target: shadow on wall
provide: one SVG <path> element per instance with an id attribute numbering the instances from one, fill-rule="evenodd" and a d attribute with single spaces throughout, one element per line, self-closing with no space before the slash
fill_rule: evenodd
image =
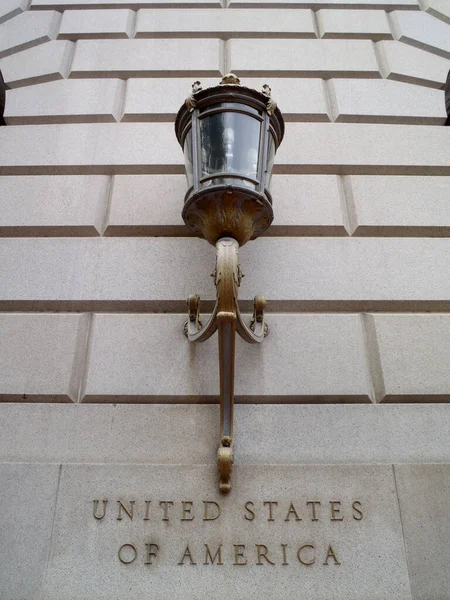
<path id="1" fill-rule="evenodd" d="M 447 115 L 447 119 L 445 123 L 445 125 L 450 126 L 450 70 L 449 72 L 445 87 L 445 103 Z"/>
<path id="2" fill-rule="evenodd" d="M 1 71 L 0 72 L 0 126 L 2 126 L 6 125 L 3 116 L 5 108 L 6 87 L 4 81 Z"/>

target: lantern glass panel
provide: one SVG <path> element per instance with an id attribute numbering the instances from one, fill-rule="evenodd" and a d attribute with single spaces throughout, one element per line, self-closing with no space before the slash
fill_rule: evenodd
<path id="1" fill-rule="evenodd" d="M 192 129 L 190 129 L 186 135 L 184 143 L 184 154 L 186 174 L 188 184 L 189 188 L 193 186 L 193 160 L 192 137 Z"/>
<path id="2" fill-rule="evenodd" d="M 200 179 L 221 173 L 227 173 L 244 176 L 253 179 L 258 179 L 258 159 L 260 148 L 261 121 L 249 115 L 233 112 L 218 112 L 199 118 L 201 154 L 201 172 Z M 225 183 L 245 185 L 255 189 L 256 185 L 244 180 L 240 183 L 234 178 L 213 179 L 213 184 L 220 184 Z"/>

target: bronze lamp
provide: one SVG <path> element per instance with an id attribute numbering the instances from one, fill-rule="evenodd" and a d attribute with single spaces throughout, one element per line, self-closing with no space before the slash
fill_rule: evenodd
<path id="1" fill-rule="evenodd" d="M 192 92 L 178 112 L 175 124 L 176 136 L 184 152 L 188 188 L 181 217 L 191 231 L 216 246 L 216 264 L 214 276 L 217 295 L 216 304 L 208 321 L 203 327 L 199 318 L 200 297 L 192 294 L 188 299 L 188 320 L 185 326 L 185 333 L 190 341 L 199 342 L 206 340 L 218 329 L 220 370 L 220 446 L 218 451 L 219 489 L 226 494 L 231 488 L 230 480 L 233 458 L 234 359 L 236 331 L 248 343 L 261 343 L 268 332 L 264 317 L 265 299 L 261 296 L 255 296 L 253 318 L 249 326 L 244 323 L 238 304 L 238 289 L 242 276 L 238 258 L 239 247 L 261 235 L 270 225 L 273 219 L 272 199 L 269 189 L 275 153 L 284 136 L 284 120 L 271 95 L 269 86 L 265 85 L 261 92 L 240 85 L 239 80 L 232 72 L 223 78 L 219 85 L 204 89 L 198 81 L 193 84 Z"/>

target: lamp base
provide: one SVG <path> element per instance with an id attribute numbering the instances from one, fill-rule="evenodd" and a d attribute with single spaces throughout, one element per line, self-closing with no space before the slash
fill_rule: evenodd
<path id="1" fill-rule="evenodd" d="M 186 202 L 182 212 L 182 216 L 186 224 L 196 235 L 205 239 L 211 244 L 216 245 L 217 241 L 225 236 L 235 239 L 241 247 L 248 241 L 257 238 L 269 227 L 273 220 L 273 209 L 270 201 L 266 196 L 256 191 L 239 186 L 229 185 L 216 185 L 205 188 L 191 196 Z"/>

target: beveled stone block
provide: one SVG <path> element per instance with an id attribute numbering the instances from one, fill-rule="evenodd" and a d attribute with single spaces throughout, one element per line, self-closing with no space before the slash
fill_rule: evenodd
<path id="1" fill-rule="evenodd" d="M 123 121 L 173 121 L 180 107 L 189 93 L 193 82 L 193 78 L 132 78 L 127 81 L 127 90 L 125 100 Z M 282 111 L 285 121 L 330 121 L 329 112 L 326 100 L 324 82 L 317 78 L 306 79 L 298 78 L 246 78 L 241 81 L 245 86 L 260 90 L 264 84 L 269 83 L 272 90 L 272 94 Z M 201 77 L 201 82 L 204 89 L 218 84 L 219 79 Z"/>
<path id="2" fill-rule="evenodd" d="M 28 11 L 17 16 L 12 20 L 0 25 L 0 58 L 4 57 L 55 39 L 61 19 L 60 13 L 51 11 L 43 13 L 33 13 Z"/>
<path id="3" fill-rule="evenodd" d="M 114 9 L 129 8 L 135 10 L 142 8 L 151 8 L 168 7 L 179 8 L 180 6 L 187 7 L 192 6 L 197 8 L 204 7 L 222 8 L 220 0 L 33 0 L 30 6 L 31 10 L 48 10 L 53 9 L 61 11 L 65 10 L 100 9 Z"/>
<path id="4" fill-rule="evenodd" d="M 382 41 L 376 43 L 375 47 L 380 59 L 381 71 L 384 78 L 407 82 L 440 89 L 444 89 L 446 78 L 450 68 L 450 60 L 429 53 L 424 50 L 413 47 L 398 41 Z"/>
<path id="5" fill-rule="evenodd" d="M 290 315 L 270 314 L 271 337 L 268 344 L 249 346 L 239 340 L 237 344 L 235 393 L 238 402 L 275 402 L 279 401 L 306 402 L 310 401 L 369 402 L 371 387 L 365 357 L 362 323 L 357 315 Z M 88 376 L 84 393 L 84 401 L 149 401 L 201 399 L 216 402 L 219 377 L 217 339 L 213 338 L 201 345 L 193 347 L 182 337 L 183 315 L 95 315 Z M 293 354 L 292 349 L 300 337 L 303 341 Z"/>
<path id="6" fill-rule="evenodd" d="M 184 173 L 183 153 L 176 140 L 171 123 L 125 123 L 121 124 L 97 123 L 87 124 L 19 126 L 0 128 L 0 142 L 3 152 L 0 156 L 0 174 L 6 174 L 143 174 Z M 275 174 L 360 174 L 403 175 L 450 175 L 449 128 L 428 126 L 341 123 L 287 123 L 285 138 L 277 153 Z"/>
<path id="7" fill-rule="evenodd" d="M 345 213 L 342 208 L 341 186 L 338 175 L 273 175 L 271 183 L 271 193 L 273 194 L 275 215 L 273 223 L 267 232 L 267 235 L 322 235 L 327 236 L 334 235 L 338 236 L 347 235 L 348 226 Z"/>
<path id="8" fill-rule="evenodd" d="M 202 299 L 210 301 L 215 297 L 213 282 L 208 275 L 214 267 L 215 249 L 203 240 L 188 238 L 137 238 L 104 238 L 0 239 L 0 251 L 3 267 L 0 271 L 0 302 L 3 309 L 44 308 L 48 309 L 108 310 L 112 308 L 131 311 L 166 310 L 184 312 L 187 295 L 198 292 Z M 423 310 L 442 311 L 449 310 L 450 282 L 446 276 L 450 257 L 450 238 L 344 238 L 264 237 L 246 245 L 239 255 L 245 275 L 239 293 L 248 311 L 255 293 L 263 293 L 269 299 L 271 311 L 350 310 Z"/>
<path id="9" fill-rule="evenodd" d="M 394 11 L 389 15 L 393 26 L 395 38 L 405 43 L 428 51 L 448 59 L 450 58 L 450 24 L 443 22 L 431 15 L 426 14 L 423 12 L 412 13 L 409 11 Z"/>
<path id="10" fill-rule="evenodd" d="M 70 74 L 70 78 L 101 77 L 119 77 L 123 78 L 134 77 L 169 76 L 176 77 L 219 76 L 221 72 L 221 66 L 223 50 L 223 41 L 218 39 L 202 40 L 202 52 L 199 52 L 199 44 L 197 40 L 151 40 L 81 40 L 76 43 L 76 48 Z"/>
<path id="11" fill-rule="evenodd" d="M 441 90 L 388 80 L 377 81 L 353 79 L 333 79 L 328 82 L 333 113 L 337 122 L 407 123 L 430 124 L 442 125 L 446 118 L 446 113 Z"/>
<path id="12" fill-rule="evenodd" d="M 412 596 L 414 600 L 428 600 L 432 598 L 446 600 L 450 599 L 450 573 L 448 566 L 450 559 L 450 529 L 448 525 L 448 508 L 450 501 L 450 464 L 430 464 L 426 465 L 394 465 L 406 550 L 409 568 Z"/>
<path id="13" fill-rule="evenodd" d="M 113 236 L 120 235 L 180 235 L 189 236 L 190 234 L 181 217 L 181 210 L 184 196 L 187 188 L 185 175 L 115 175 L 113 183 L 110 210 L 105 234 Z"/>
<path id="14" fill-rule="evenodd" d="M 7 57 L 0 60 L 0 67 L 6 84 L 11 88 L 57 80 L 67 77 L 74 48 L 74 43 L 66 41 L 52 41 Z"/>
<path id="15" fill-rule="evenodd" d="M 312 8 L 316 10 L 324 8 L 327 9 L 367 9 L 367 0 L 231 0 L 230 7 L 268 7 L 281 9 L 294 7 L 303 8 Z M 421 10 L 416 0 L 370 0 L 370 8 L 376 8 L 382 10 L 406 9 L 411 10 Z M 51 0 L 33 0 L 40 2 L 44 1 L 48 2 Z"/>
<path id="16" fill-rule="evenodd" d="M 450 372 L 448 368 L 448 357 L 450 353 L 450 315 L 442 314 L 433 315 L 425 314 L 404 315 L 374 314 L 366 317 L 370 342 L 374 355 L 376 378 L 382 380 L 377 393 L 379 402 L 434 402 L 439 401 L 448 402 L 450 398 Z"/>
<path id="17" fill-rule="evenodd" d="M 48 236 L 97 236 L 103 231 L 110 178 L 106 176 L 18 176 L 18 177 L 0 177 L 0 236 L 14 237 L 43 235 Z"/>
<path id="18" fill-rule="evenodd" d="M 69 595 L 75 600 L 83 598 L 93 589 L 103 589 L 114 600 L 124 596 L 136 600 L 148 589 L 149 579 L 160 600 L 176 600 L 188 597 L 207 598 L 212 588 L 225 587 L 230 600 L 260 598 L 262 588 L 268 598 L 293 598 L 298 592 L 299 581 L 307 597 L 315 598 L 332 587 L 335 600 L 362 600 L 376 587 L 379 600 L 411 600 L 393 471 L 389 466 L 234 467 L 232 492 L 224 498 L 216 492 L 215 464 L 204 466 L 63 466 L 45 590 L 46 600 L 52 600 Z M 99 500 L 97 516 L 103 515 L 103 500 L 107 500 L 104 518 L 94 519 L 93 502 Z M 130 511 L 130 502 L 134 501 L 132 520 L 123 510 L 118 514 L 119 501 Z M 156 556 L 146 555 L 145 543 L 158 545 L 146 548 Z M 212 559 L 221 543 L 221 556 Z M 205 544 L 213 555 L 207 558 Z M 272 518 L 267 501 L 272 503 Z M 159 504 L 169 500 L 173 505 Z"/>
<path id="19" fill-rule="evenodd" d="M 84 353 L 89 322 L 89 315 L 69 314 L 64 315 L 52 314 L 12 314 L 0 314 L 0 401 L 41 401 L 45 400 L 65 402 L 77 401 L 84 363 Z"/>
<path id="20" fill-rule="evenodd" d="M 450 237 L 450 208 L 448 200 L 450 185 L 450 177 L 368 176 L 345 176 L 345 188 L 354 216 L 352 227 L 352 235 L 371 236 L 376 235 L 413 237 L 414 236 Z"/>
<path id="21" fill-rule="evenodd" d="M 389 23 L 385 12 L 377 10 L 331 10 L 323 9 L 316 12 L 320 38 L 336 39 L 340 38 L 349 39 L 370 39 L 374 41 L 384 39 L 392 39 Z"/>
<path id="22" fill-rule="evenodd" d="M 354 77 L 379 78 L 380 75 L 372 43 L 364 40 L 345 41 L 341 40 L 251 40 L 240 39 L 229 41 L 227 45 L 229 68 L 240 76 L 268 76 L 327 77 Z"/>
<path id="23" fill-rule="evenodd" d="M 28 0 L 3 0 L 0 7 L 0 24 L 21 14 L 25 10 L 27 9 L 28 4 Z"/>
<path id="24" fill-rule="evenodd" d="M 106 235 L 174 235 L 191 236 L 190 232 L 183 222 L 181 216 L 182 202 L 187 189 L 185 175 L 117 175 L 114 179 L 111 202 Z M 274 200 L 275 220 L 265 235 L 346 235 L 344 220 L 341 204 L 339 181 L 338 176 L 276 175 L 272 179 L 271 189 Z"/>
<path id="25" fill-rule="evenodd" d="M 93 124 L 58 124 L 6 127 L 0 129 L 0 143 L 5 151 L 0 156 L 0 174 L 2 170 L 1 164 L 4 159 L 12 168 L 13 174 L 86 174 L 137 173 L 165 172 L 182 174 L 184 161 L 182 151 L 173 132 L 173 125 L 166 123 L 129 123 L 123 124 L 95 123 Z M 18 166 L 21 162 L 26 164 L 23 169 Z M 159 143 L 161 139 L 165 140 L 164 144 Z M 137 163 L 142 164 L 136 169 Z"/>
<path id="26" fill-rule="evenodd" d="M 50 465 L 36 464 L 0 464 L 0 503 L 2 507 L 0 514 L 0 526 L 2 542 L 0 546 L 0 567 L 2 574 L 0 578 L 0 597 L 10 600 L 21 600 L 42 597 L 43 590 L 51 541 L 52 528 L 55 510 L 60 468 L 57 464 Z"/>
<path id="27" fill-rule="evenodd" d="M 306 173 L 377 174 L 446 175 L 450 174 L 450 133 L 447 128 L 439 126 L 363 124 L 289 123 L 286 129 L 285 137 L 276 155 L 275 172 Z M 339 169 L 334 169 L 331 165 L 338 161 L 340 165 Z"/>
<path id="28" fill-rule="evenodd" d="M 7 102 L 4 116 L 6 123 L 11 125 L 24 124 L 100 122 L 112 122 L 119 121 L 121 117 L 123 99 L 125 92 L 125 82 L 115 79 L 60 80 L 39 85 L 29 86 L 7 91 Z"/>
<path id="29" fill-rule="evenodd" d="M 0 462 L 101 463 L 187 465 L 212 464 L 217 451 L 218 439 L 219 408 L 217 404 L 110 404 L 0 403 Z M 235 434 L 236 444 L 235 465 L 347 464 L 437 463 L 450 463 L 450 446 L 447 441 L 450 424 L 450 403 L 410 404 L 320 404 L 235 404 Z"/>
<path id="30" fill-rule="evenodd" d="M 421 0 L 421 6 L 426 12 L 443 21 L 450 24 L 450 7 L 446 0 Z"/>
<path id="31" fill-rule="evenodd" d="M 274 11 L 270 9 L 247 9 L 219 11 L 212 11 L 208 9 L 196 9 L 163 10 L 140 10 L 137 17 L 136 32 L 136 38 L 200 37 L 204 38 L 208 37 L 228 39 L 235 37 L 243 38 L 252 37 L 266 39 L 270 37 L 283 38 L 316 38 L 314 19 L 312 10 Z"/>
<path id="32" fill-rule="evenodd" d="M 107 38 L 112 39 L 129 38 L 133 36 L 133 29 L 135 18 L 135 13 L 131 10 L 111 10 L 66 10 L 63 14 L 58 39 L 66 39 L 74 41 L 81 39 L 96 39 Z"/>

